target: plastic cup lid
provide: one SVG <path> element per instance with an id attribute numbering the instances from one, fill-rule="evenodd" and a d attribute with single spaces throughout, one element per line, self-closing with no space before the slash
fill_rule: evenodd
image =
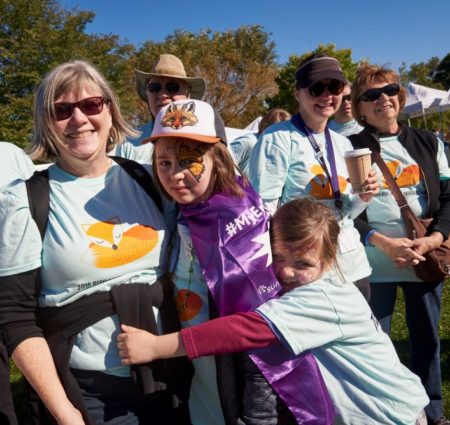
<path id="1" fill-rule="evenodd" d="M 344 157 L 353 157 L 365 155 L 370 154 L 372 153 L 370 149 L 366 148 L 361 148 L 363 149 L 357 149 L 349 151 L 347 151 L 344 153 Z"/>

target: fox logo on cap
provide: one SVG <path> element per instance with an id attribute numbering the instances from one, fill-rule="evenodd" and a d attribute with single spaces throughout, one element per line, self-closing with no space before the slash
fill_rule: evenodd
<path id="1" fill-rule="evenodd" d="M 198 119 L 194 113 L 195 111 L 195 105 L 193 101 L 188 103 L 178 105 L 174 103 L 170 104 L 161 120 L 161 125 L 164 127 L 170 127 L 177 130 L 186 126 L 193 126 L 198 123 Z"/>

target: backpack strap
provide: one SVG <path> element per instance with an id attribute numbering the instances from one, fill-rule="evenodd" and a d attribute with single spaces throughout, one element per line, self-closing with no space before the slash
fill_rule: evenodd
<path id="1" fill-rule="evenodd" d="M 49 206 L 50 202 L 49 195 L 50 190 L 48 169 L 40 171 L 36 171 L 29 179 L 25 181 L 31 214 L 37 225 L 43 241 L 48 223 Z M 111 158 L 126 171 L 131 178 L 136 181 L 153 201 L 161 213 L 163 213 L 162 200 L 160 193 L 156 189 L 153 179 L 143 166 L 137 162 L 119 157 L 112 156 Z"/>
<path id="2" fill-rule="evenodd" d="M 162 199 L 160 194 L 158 190 L 156 189 L 153 178 L 150 175 L 142 165 L 135 161 L 115 156 L 109 156 L 128 173 L 132 179 L 136 181 L 147 194 L 153 201 L 157 207 L 160 212 L 163 213 Z"/>
<path id="3" fill-rule="evenodd" d="M 49 184 L 49 174 L 47 169 L 40 171 L 36 171 L 29 179 L 25 181 L 31 215 L 37 224 L 42 240 L 44 240 L 44 238 L 48 222 L 49 206 L 50 203 L 49 194 L 50 189 Z"/>

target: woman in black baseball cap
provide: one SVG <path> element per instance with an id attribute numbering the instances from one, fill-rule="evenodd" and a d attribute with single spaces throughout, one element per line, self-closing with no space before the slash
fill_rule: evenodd
<path id="1" fill-rule="evenodd" d="M 347 81 L 343 73 L 339 62 L 337 59 L 321 54 L 316 54 L 305 59 L 298 67 L 295 74 L 296 83 L 295 96 L 299 106 L 299 112 L 308 127 L 314 131 L 320 133 L 324 131 L 328 120 L 336 111 L 339 107 L 342 100 L 342 93 Z"/>
<path id="2" fill-rule="evenodd" d="M 318 199 L 333 209 L 341 226 L 340 249 L 338 260 L 345 279 L 356 283 L 365 297 L 369 299 L 369 278 L 371 271 L 367 258 L 352 219 L 358 211 L 363 211 L 366 205 L 379 190 L 374 171 L 364 183 L 366 193 L 356 195 L 348 181 L 348 174 L 344 159 L 344 152 L 354 149 L 348 139 L 328 129 L 327 124 L 328 120 L 338 109 L 342 100 L 342 92 L 347 81 L 338 60 L 323 54 L 315 54 L 308 57 L 300 63 L 295 73 L 295 86 L 294 95 L 298 104 L 298 114 L 294 115 L 291 120 L 275 124 L 267 129 L 260 137 L 251 155 L 249 167 L 249 175 L 251 182 L 260 194 L 267 210 L 273 213 L 278 206 L 296 198 L 311 197 Z"/>

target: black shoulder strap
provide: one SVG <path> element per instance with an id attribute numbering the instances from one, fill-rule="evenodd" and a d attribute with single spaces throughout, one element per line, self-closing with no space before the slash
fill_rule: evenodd
<path id="1" fill-rule="evenodd" d="M 137 182 L 153 201 L 161 213 L 163 213 L 162 200 L 161 196 L 154 184 L 153 179 L 143 166 L 135 161 L 115 156 L 110 157 L 119 165 Z"/>
<path id="2" fill-rule="evenodd" d="M 31 214 L 37 225 L 41 235 L 42 241 L 44 238 L 48 222 L 49 206 L 50 201 L 49 196 L 50 187 L 49 186 L 49 178 L 48 169 L 40 171 L 36 171 L 29 179 L 25 181 L 30 209 Z"/>
<path id="3" fill-rule="evenodd" d="M 40 171 L 36 171 L 29 179 L 25 181 L 26 185 L 31 215 L 35 221 L 40 232 L 43 241 L 45 234 L 48 222 L 49 206 L 50 201 L 49 196 L 50 189 L 49 184 L 49 178 L 48 169 Z M 142 188 L 151 198 L 161 213 L 163 212 L 161 196 L 155 186 L 152 178 L 142 165 L 134 161 L 118 157 L 112 156 L 111 158 L 127 172 Z"/>

